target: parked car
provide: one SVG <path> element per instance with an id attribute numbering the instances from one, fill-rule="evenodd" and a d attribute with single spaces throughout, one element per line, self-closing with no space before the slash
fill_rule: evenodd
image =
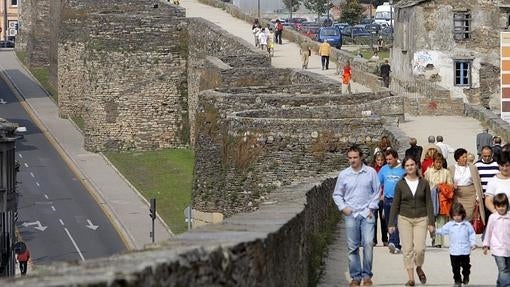
<path id="1" fill-rule="evenodd" d="M 317 35 L 317 41 L 322 42 L 326 42 L 330 43 L 330 45 L 339 49 L 341 48 L 342 44 L 342 36 L 340 32 L 337 28 L 333 27 L 321 27 Z"/>
<path id="2" fill-rule="evenodd" d="M 380 25 L 376 23 L 371 23 L 373 24 L 367 24 L 366 23 L 365 28 L 368 32 L 378 34 L 381 29 L 381 27 Z"/>
<path id="3" fill-rule="evenodd" d="M 384 36 L 391 36 L 393 31 L 393 28 L 391 27 L 385 27 L 387 28 L 383 28 L 379 33 L 379 35 Z"/>
<path id="4" fill-rule="evenodd" d="M 15 42 L 11 41 L 8 40 L 8 41 L 1 40 L 0 43 L 0 48 L 14 48 L 15 46 Z"/>
<path id="5" fill-rule="evenodd" d="M 369 24 L 373 23 L 374 20 L 370 18 L 363 18 L 360 23 L 361 24 Z"/>
<path id="6" fill-rule="evenodd" d="M 301 32 L 305 35 L 311 39 L 315 40 L 317 39 L 317 35 L 320 28 L 319 26 L 303 26 L 303 28 Z"/>
<path id="7" fill-rule="evenodd" d="M 347 23 L 335 23 L 333 26 L 339 30 L 340 32 L 342 31 L 344 27 L 349 26 L 349 24 Z"/>
<path id="8" fill-rule="evenodd" d="M 341 33 L 342 35 L 352 37 L 352 38 L 357 37 L 362 37 L 371 36 L 371 33 L 366 30 L 364 26 L 365 25 L 357 25 L 353 26 L 348 26 L 343 29 Z"/>

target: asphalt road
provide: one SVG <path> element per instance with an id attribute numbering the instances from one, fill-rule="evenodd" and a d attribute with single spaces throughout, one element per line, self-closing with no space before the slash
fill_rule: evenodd
<path id="1" fill-rule="evenodd" d="M 24 138 L 16 142 L 16 158 L 20 163 L 20 171 L 18 175 L 18 190 L 19 196 L 17 229 L 22 240 L 26 242 L 32 256 L 32 263 L 36 265 L 50 262 L 63 261 L 80 261 L 95 258 L 109 256 L 126 250 L 123 241 L 97 203 L 71 171 L 53 147 L 41 132 L 31 121 L 28 115 L 4 82 L 0 80 L 0 116 L 27 128 Z"/>

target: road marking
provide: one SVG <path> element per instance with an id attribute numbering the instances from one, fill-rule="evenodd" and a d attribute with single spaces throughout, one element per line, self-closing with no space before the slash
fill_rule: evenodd
<path id="1" fill-rule="evenodd" d="M 0 104 L 7 104 L 7 102 L 2 98 L 0 98 Z"/>
<path id="2" fill-rule="evenodd" d="M 67 228 L 64 228 L 68 236 L 72 242 L 75 248 L 80 256 L 80 258 L 83 260 L 81 261 L 85 261 L 85 259 L 83 255 L 73 238 Z"/>
<path id="3" fill-rule="evenodd" d="M 51 206 L 52 211 L 56 211 L 55 207 L 53 206 Z"/>
<path id="4" fill-rule="evenodd" d="M 99 226 L 97 225 L 93 225 L 90 219 L 87 219 L 88 226 L 87 224 L 86 227 L 90 229 L 95 231 L 96 230 L 97 230 Z"/>
<path id="5" fill-rule="evenodd" d="M 33 222 L 25 222 L 22 224 L 24 227 L 33 226 L 31 225 L 36 225 L 35 229 L 37 229 L 41 231 L 45 231 L 47 228 L 47 226 L 43 226 L 40 222 L 41 221 L 37 221 Z"/>
<path id="6" fill-rule="evenodd" d="M 30 172 L 30 175 L 34 178 L 35 178 L 35 174 L 34 176 L 33 172 Z"/>
<path id="7" fill-rule="evenodd" d="M 22 154 L 20 153 L 19 152 L 19 157 L 22 158 L 23 158 Z"/>
<path id="8" fill-rule="evenodd" d="M 41 186 L 40 185 L 37 181 L 36 184 L 37 186 Z"/>
<path id="9" fill-rule="evenodd" d="M 64 223 L 62 219 L 59 219 L 60 222 L 63 227 L 64 225 Z"/>
<path id="10" fill-rule="evenodd" d="M 27 167 L 29 167 L 27 163 L 24 163 L 25 167 L 29 168 Z"/>
<path id="11" fill-rule="evenodd" d="M 50 199 L 49 198 L 47 194 L 44 194 L 44 196 L 46 199 Z"/>

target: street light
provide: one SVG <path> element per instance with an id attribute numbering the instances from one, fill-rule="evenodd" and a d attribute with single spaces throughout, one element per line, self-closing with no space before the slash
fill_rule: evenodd
<path id="1" fill-rule="evenodd" d="M 389 0 L 390 8 L 390 20 L 391 38 L 390 38 L 393 43 L 393 29 L 394 31 L 393 24 L 393 0 Z"/>
<path id="2" fill-rule="evenodd" d="M 260 0 L 258 0 L 257 3 L 257 17 L 260 21 Z"/>

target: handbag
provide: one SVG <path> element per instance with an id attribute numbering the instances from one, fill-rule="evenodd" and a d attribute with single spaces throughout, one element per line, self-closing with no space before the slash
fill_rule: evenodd
<path id="1" fill-rule="evenodd" d="M 473 227 L 476 234 L 482 234 L 484 230 L 484 225 L 481 218 L 479 210 L 480 207 L 478 202 L 476 202 L 471 223 Z"/>

